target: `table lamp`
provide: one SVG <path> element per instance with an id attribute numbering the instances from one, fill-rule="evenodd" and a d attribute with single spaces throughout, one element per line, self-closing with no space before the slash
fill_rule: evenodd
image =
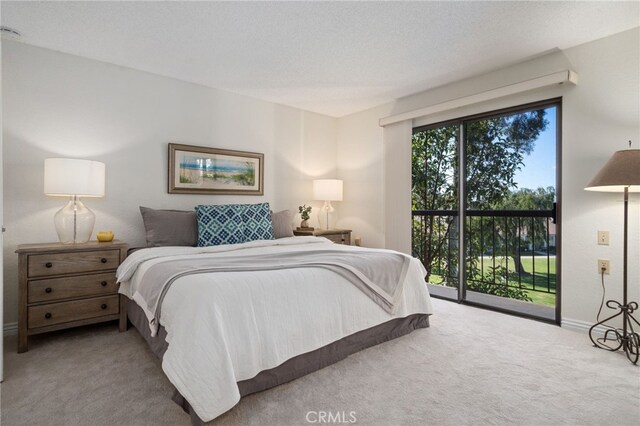
<path id="1" fill-rule="evenodd" d="M 607 307 L 618 310 L 617 313 L 593 325 L 589 331 L 590 338 L 596 347 L 612 351 L 616 351 L 622 348 L 631 362 L 636 364 L 640 355 L 640 335 L 633 329 L 633 323 L 640 327 L 640 323 L 632 316 L 633 311 L 638 309 L 638 303 L 628 301 L 627 289 L 628 281 L 628 201 L 630 192 L 640 192 L 640 149 L 628 149 L 615 152 L 612 156 L 585 189 L 589 191 L 610 192 L 622 192 L 624 196 L 624 226 L 623 249 L 623 296 L 622 303 L 612 300 L 606 302 Z M 605 324 L 611 320 L 622 315 L 622 329 L 612 327 Z M 605 334 L 603 338 L 594 338 L 593 331 L 598 326 L 605 326 Z M 613 345 L 607 344 L 608 341 L 614 341 Z"/>
<path id="2" fill-rule="evenodd" d="M 335 179 L 321 179 L 313 181 L 313 185 L 314 199 L 316 200 L 325 201 L 321 211 L 325 212 L 326 216 L 326 229 L 329 229 L 329 213 L 336 211 L 331 204 L 331 201 L 342 201 L 343 197 L 343 181 Z"/>
<path id="3" fill-rule="evenodd" d="M 103 197 L 105 193 L 105 164 L 101 162 L 80 159 L 50 158 L 45 160 L 44 173 L 44 194 L 51 196 L 65 196 L 70 197 L 69 202 L 54 215 L 54 223 L 60 242 L 69 244 L 87 242 L 91 236 L 95 221 L 95 214 L 80 201 L 80 197 Z"/>

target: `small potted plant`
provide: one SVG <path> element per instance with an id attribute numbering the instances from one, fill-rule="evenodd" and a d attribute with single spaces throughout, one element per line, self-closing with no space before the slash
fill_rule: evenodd
<path id="1" fill-rule="evenodd" d="M 301 216 L 302 222 L 301 220 L 300 228 L 306 230 L 313 229 L 308 226 L 308 222 L 312 208 L 311 206 L 307 206 L 303 204 L 302 206 L 299 206 L 299 212 Z"/>

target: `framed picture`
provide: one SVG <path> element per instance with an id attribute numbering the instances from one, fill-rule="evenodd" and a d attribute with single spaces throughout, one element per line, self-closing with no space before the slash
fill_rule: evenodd
<path id="1" fill-rule="evenodd" d="M 264 154 L 257 153 L 213 148 L 170 143 L 168 159 L 169 167 L 168 180 L 168 193 L 203 194 L 250 195 L 263 195 Z"/>

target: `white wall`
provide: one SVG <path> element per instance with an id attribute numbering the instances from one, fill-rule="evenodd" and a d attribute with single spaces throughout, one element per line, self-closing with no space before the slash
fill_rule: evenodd
<path id="1" fill-rule="evenodd" d="M 191 209 L 197 204 L 215 204 L 231 202 L 270 202 L 275 210 L 286 209 L 297 210 L 298 205 L 311 202 L 311 179 L 318 176 L 331 177 L 336 174 L 336 119 L 155 75 L 18 43 L 3 41 L 2 52 L 3 114 L 4 218 L 7 229 L 4 240 L 5 323 L 17 321 L 17 256 L 14 252 L 18 244 L 57 241 L 52 215 L 66 202 L 62 199 L 43 195 L 43 161 L 48 157 L 86 158 L 105 162 L 107 166 L 106 198 L 87 199 L 85 204 L 96 213 L 96 230 L 112 229 L 117 237 L 134 246 L 144 244 L 144 233 L 138 207 Z M 265 196 L 204 196 L 167 193 L 167 146 L 169 142 L 260 152 L 265 154 Z"/>
<path id="2" fill-rule="evenodd" d="M 579 324 L 593 322 L 600 302 L 600 287 L 596 264 L 598 258 L 611 258 L 612 272 L 607 278 L 608 297 L 620 299 L 622 274 L 622 210 L 621 195 L 585 192 L 583 188 L 615 150 L 627 148 L 626 140 L 632 139 L 636 148 L 640 147 L 640 30 L 635 29 L 562 51 L 556 51 L 533 60 L 408 97 L 383 106 L 339 119 L 338 124 L 338 161 L 340 172 L 347 178 L 358 177 L 349 182 L 351 192 L 368 194 L 365 200 L 346 197 L 341 210 L 359 218 L 338 224 L 354 223 L 366 242 L 379 247 L 392 240 L 394 247 L 410 247 L 409 234 L 395 235 L 385 235 L 385 224 L 404 220 L 410 213 L 410 205 L 396 205 L 380 191 L 371 192 L 370 182 L 382 187 L 381 178 L 385 172 L 385 160 L 382 156 L 386 149 L 394 155 L 388 159 L 386 185 L 389 191 L 404 191 L 411 186 L 406 172 L 411 166 L 408 158 L 402 156 L 411 140 L 398 141 L 404 146 L 384 146 L 383 133 L 377 124 L 379 118 L 425 107 L 535 77 L 570 68 L 579 73 L 579 84 L 574 87 L 566 85 L 523 94 L 414 120 L 412 125 L 417 126 L 486 111 L 563 96 L 562 230 L 562 320 Z M 631 224 L 629 285 L 631 300 L 638 300 L 640 291 L 640 196 L 636 195 L 630 209 Z M 596 245 L 596 232 L 599 228 L 611 231 L 611 246 Z M 356 152 L 361 158 L 362 166 L 355 171 L 344 166 Z M 388 210 L 393 217 L 380 217 L 383 210 L 393 204 Z"/>
<path id="3" fill-rule="evenodd" d="M 337 162 L 340 178 L 344 179 L 344 201 L 337 203 L 338 227 L 354 230 L 351 237 L 361 237 L 363 246 L 385 248 L 384 227 L 385 204 L 383 202 L 384 196 L 384 171 L 382 166 L 384 162 L 384 146 L 382 142 L 383 129 L 378 126 L 378 119 L 389 114 L 391 110 L 390 105 L 385 105 L 372 109 L 338 120 L 337 141 Z"/>
<path id="4" fill-rule="evenodd" d="M 4 297 L 3 270 L 4 270 L 3 263 L 3 246 L 4 234 L 0 229 L 0 335 L 4 329 L 4 318 L 3 311 L 4 305 L 3 301 Z M 3 212 L 3 170 L 1 158 L 0 159 L 0 226 L 4 227 Z M 3 357 L 4 343 L 4 339 L 0 339 L 0 382 L 4 381 L 4 361 Z M 2 99 L 2 70 L 0 66 L 0 99 Z M 0 153 L 2 153 L 3 147 L 3 137 L 0 131 Z M 2 105 L 0 101 L 0 130 L 2 127 Z M 1 61 L 2 49 L 2 45 L 0 42 L 0 59 Z"/>

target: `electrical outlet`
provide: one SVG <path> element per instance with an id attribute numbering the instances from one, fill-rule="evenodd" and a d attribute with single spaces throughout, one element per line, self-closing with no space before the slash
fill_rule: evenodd
<path id="1" fill-rule="evenodd" d="M 609 231 L 598 231 L 597 234 L 598 244 L 601 245 L 609 245 Z"/>
<path id="2" fill-rule="evenodd" d="M 598 273 L 602 274 L 603 268 L 605 274 L 609 274 L 610 272 L 610 261 L 605 259 L 598 259 Z"/>

